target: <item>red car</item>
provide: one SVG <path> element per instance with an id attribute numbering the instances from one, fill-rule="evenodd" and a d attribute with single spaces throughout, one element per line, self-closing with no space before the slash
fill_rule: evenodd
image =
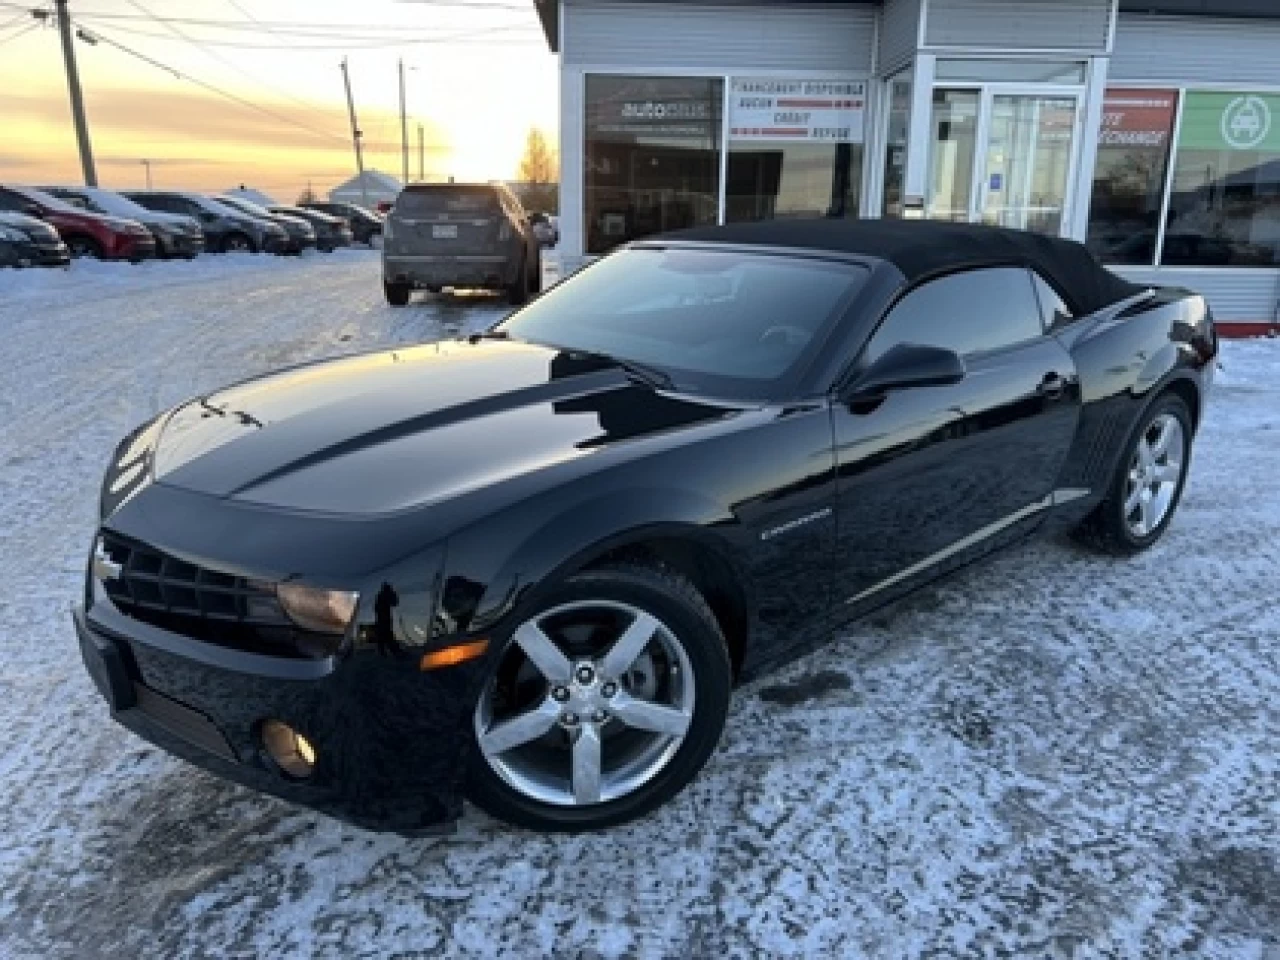
<path id="1" fill-rule="evenodd" d="M 155 238 L 146 227 L 135 221 L 98 214 L 78 208 L 41 191 L 22 186 L 0 186 L 0 211 L 17 212 L 42 219 L 56 228 L 73 256 L 138 261 L 154 257 L 156 253 Z"/>

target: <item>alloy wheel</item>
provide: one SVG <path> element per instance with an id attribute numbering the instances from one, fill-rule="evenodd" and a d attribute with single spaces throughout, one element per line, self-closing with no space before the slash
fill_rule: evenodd
<path id="1" fill-rule="evenodd" d="M 480 697 L 474 715 L 475 738 L 487 764 L 503 781 L 528 799 L 559 806 L 586 806 L 624 798 L 653 780 L 679 750 L 693 719 L 695 679 L 689 657 L 676 634 L 664 622 L 638 607 L 610 600 L 583 600 L 551 608 L 522 623 L 514 632 L 513 643 Z"/>
<path id="2" fill-rule="evenodd" d="M 1163 413 L 1153 419 L 1138 442 L 1126 478 L 1123 507 L 1126 526 L 1134 537 L 1145 538 L 1158 528 L 1170 512 L 1186 463 L 1186 438 L 1181 422 L 1173 414 Z"/>

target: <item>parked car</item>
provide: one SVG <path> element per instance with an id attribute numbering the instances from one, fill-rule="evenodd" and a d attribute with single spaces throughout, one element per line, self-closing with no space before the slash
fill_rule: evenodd
<path id="1" fill-rule="evenodd" d="M 304 219 L 273 213 L 267 209 L 241 196 L 226 194 L 214 197 L 217 202 L 222 203 L 247 215 L 274 223 L 286 231 L 286 241 L 283 253 L 300 254 L 306 249 L 316 247 L 316 234 L 311 224 Z"/>
<path id="2" fill-rule="evenodd" d="M 70 252 L 54 227 L 40 219 L 12 212 L 0 212 L 0 237 L 4 240 L 7 252 L 0 257 L 0 263 L 11 266 L 67 266 L 70 262 Z"/>
<path id="3" fill-rule="evenodd" d="M 148 209 L 117 192 L 95 187 L 67 186 L 47 186 L 40 189 L 69 203 L 105 215 L 132 219 L 146 226 L 156 241 L 157 257 L 194 259 L 205 247 L 204 235 L 198 222 L 192 217 Z"/>
<path id="4" fill-rule="evenodd" d="M 47 221 L 56 229 L 73 257 L 93 257 L 101 259 L 139 261 L 155 256 L 155 239 L 148 229 L 136 221 L 103 215 L 78 208 L 39 190 L 24 186 L 0 185 L 0 211 L 21 213 Z"/>
<path id="5" fill-rule="evenodd" d="M 204 234 L 206 249 L 212 252 L 256 252 L 281 253 L 287 244 L 287 235 L 283 228 L 274 223 L 258 219 L 195 192 L 157 190 L 153 191 L 123 190 L 122 195 L 148 209 L 192 217 L 199 223 Z"/>
<path id="6" fill-rule="evenodd" d="M 335 248 L 350 246 L 353 241 L 352 231 L 343 218 L 330 215 L 316 210 L 292 206 L 275 205 L 268 208 L 271 213 L 305 221 L 311 224 L 315 234 L 316 248 L 324 252 L 332 252 Z"/>
<path id="7" fill-rule="evenodd" d="M 355 242 L 372 245 L 375 237 L 381 237 L 383 229 L 383 218 L 355 204 L 325 201 L 316 201 L 299 205 L 304 209 L 313 210 L 344 218 L 351 230 Z"/>
<path id="8" fill-rule="evenodd" d="M 459 816 L 463 791 L 492 814 L 528 828 L 579 831 L 618 825 L 663 805 L 695 776 L 720 739 L 732 688 L 829 639 L 841 625 L 1029 534 L 1074 527 L 1085 542 L 1119 556 L 1156 544 L 1176 513 L 1213 372 L 1218 340 L 1205 299 L 1184 289 L 1136 287 L 1106 271 L 1077 243 L 989 227 L 921 221 L 805 220 L 705 228 L 631 244 L 571 276 L 534 303 L 470 338 L 305 365 L 206 394 L 161 414 L 122 441 L 103 480 L 95 545 L 75 626 L 86 665 L 116 719 L 145 738 L 226 778 L 369 826 L 411 833 Z"/>
<path id="9" fill-rule="evenodd" d="M 511 304 L 522 304 L 540 288 L 539 243 L 519 201 L 505 185 L 499 183 L 477 184 L 443 184 L 410 184 L 402 190 L 384 225 L 383 266 L 384 290 L 387 302 L 394 306 L 406 305 L 414 288 L 437 292 L 446 287 L 504 289 Z"/>

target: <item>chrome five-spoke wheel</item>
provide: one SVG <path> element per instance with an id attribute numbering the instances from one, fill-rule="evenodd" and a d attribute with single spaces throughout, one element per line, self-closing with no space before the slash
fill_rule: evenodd
<path id="1" fill-rule="evenodd" d="M 714 751 L 725 722 L 733 676 L 727 644 L 715 614 L 693 582 L 670 568 L 644 562 L 623 562 L 582 571 L 546 589 L 538 604 L 518 616 L 477 697 L 472 726 L 474 745 L 467 772 L 469 798 L 494 816 L 532 829 L 576 831 L 598 829 L 627 822 L 658 808 L 692 780 Z"/>
<path id="2" fill-rule="evenodd" d="M 688 655 L 670 626 L 647 612 L 627 603 L 607 600 L 582 600 L 554 607 L 519 625 L 509 656 L 478 700 L 474 719 L 477 742 L 486 762 L 507 784 L 530 799 L 559 806 L 594 804 L 620 799 L 648 783 L 676 755 L 693 719 L 696 678 Z"/>
<path id="3" fill-rule="evenodd" d="M 1125 521 L 1134 537 L 1143 538 L 1151 534 L 1170 512 L 1182 475 L 1187 452 L 1185 435 L 1181 422 L 1171 413 L 1163 413 L 1154 418 L 1138 441 L 1130 463 L 1125 490 L 1124 509 Z"/>

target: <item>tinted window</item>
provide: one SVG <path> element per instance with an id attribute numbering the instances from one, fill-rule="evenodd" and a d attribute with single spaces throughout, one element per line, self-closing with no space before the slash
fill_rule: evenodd
<path id="1" fill-rule="evenodd" d="M 1041 310 L 1026 269 L 1009 267 L 969 271 L 950 275 L 928 282 L 907 294 L 891 311 L 868 345 L 866 357 L 869 363 L 901 342 L 947 348 L 962 355 L 994 349 L 1038 337 L 1042 334 Z"/>
<path id="2" fill-rule="evenodd" d="M 750 255 L 714 250 L 666 249 L 628 249 L 606 258 L 555 287 L 503 325 L 513 337 L 553 346 L 596 352 L 657 366 L 671 373 L 680 387 L 732 396 L 771 396 L 768 386 L 797 371 L 816 353 L 847 297 L 865 280 L 866 270 L 855 265 L 777 256 Z"/>
<path id="3" fill-rule="evenodd" d="M 489 187 L 467 187 L 463 186 L 405 190 L 399 196 L 395 205 L 395 212 L 399 215 L 411 217 L 445 215 L 476 215 L 493 216 L 501 210 L 495 191 Z"/>
<path id="4" fill-rule="evenodd" d="M 30 201 L 6 190 L 0 189 L 0 210 L 19 212 L 25 212 L 26 207 L 30 206 Z"/>
<path id="5" fill-rule="evenodd" d="M 1033 269 L 1031 273 L 1041 311 L 1043 326 L 1047 331 L 1071 320 L 1073 315 L 1055 289 L 1037 273 Z"/>

